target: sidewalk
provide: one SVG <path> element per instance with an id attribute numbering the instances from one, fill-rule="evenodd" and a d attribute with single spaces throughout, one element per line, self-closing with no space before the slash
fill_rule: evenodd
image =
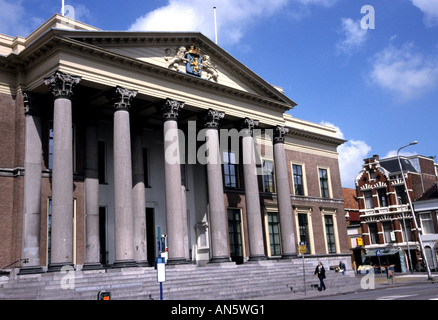
<path id="1" fill-rule="evenodd" d="M 343 294 L 357 292 L 371 289 L 363 289 L 360 285 L 360 280 L 366 275 L 355 275 L 358 280 L 358 287 L 335 288 L 333 289 L 329 288 L 321 292 L 313 288 L 309 288 L 309 290 L 297 292 L 292 292 L 287 294 L 277 295 L 270 295 L 263 297 L 263 300 L 301 300 L 310 299 L 317 296 L 328 297 Z M 390 287 L 395 287 L 405 285 L 423 283 L 427 283 L 431 282 L 427 278 L 427 273 L 419 273 L 417 272 L 413 274 L 396 274 L 393 278 L 388 280 L 385 274 L 375 274 L 375 288 L 370 290 L 377 290 Z M 435 282 L 438 282 L 438 273 L 432 273 Z"/>

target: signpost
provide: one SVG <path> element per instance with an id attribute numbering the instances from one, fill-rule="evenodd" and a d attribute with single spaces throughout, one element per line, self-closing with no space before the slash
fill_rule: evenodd
<path id="1" fill-rule="evenodd" d="M 303 274 L 304 288 L 304 292 L 306 296 L 306 286 L 305 269 L 305 256 L 304 258 L 306 251 L 306 243 L 304 242 L 300 242 L 299 245 L 299 250 L 302 255 L 303 265 Z"/>
<path id="2" fill-rule="evenodd" d="M 166 281 L 165 266 L 166 258 L 162 256 L 162 252 L 166 247 L 164 240 L 162 244 L 161 234 L 161 230 L 159 226 L 158 228 L 158 239 L 157 243 L 158 249 L 158 255 L 156 259 L 157 275 L 157 281 L 160 285 L 160 300 L 163 300 L 163 288 L 162 284 Z"/>
<path id="3" fill-rule="evenodd" d="M 380 262 L 381 251 L 382 250 L 378 249 L 376 251 L 376 256 L 378 257 L 379 265 L 379 272 L 382 276 L 381 267 L 381 260 Z"/>
<path id="4" fill-rule="evenodd" d="M 165 259 L 160 257 L 157 257 L 157 281 L 160 285 L 160 300 L 163 300 L 163 290 L 162 283 L 166 281 L 165 266 Z"/>

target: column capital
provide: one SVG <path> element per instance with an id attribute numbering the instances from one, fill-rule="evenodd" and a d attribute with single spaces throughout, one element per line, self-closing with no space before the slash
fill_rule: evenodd
<path id="1" fill-rule="evenodd" d="M 57 70 L 54 74 L 48 77 L 44 78 L 44 83 L 50 88 L 51 92 L 54 96 L 55 99 L 59 98 L 63 98 L 70 99 L 73 94 L 73 88 L 80 82 L 81 78 L 77 76 L 73 76 L 69 74 L 66 74 Z"/>
<path id="2" fill-rule="evenodd" d="M 285 135 L 289 132 L 289 129 L 283 126 L 276 126 L 274 129 L 274 135 L 273 139 L 274 144 L 279 143 L 284 143 L 285 139 Z"/>
<path id="3" fill-rule="evenodd" d="M 184 102 L 178 101 L 171 99 L 167 98 L 164 102 L 162 107 L 163 119 L 164 121 L 171 120 L 175 120 L 175 122 L 178 118 L 180 109 L 184 108 Z"/>
<path id="4" fill-rule="evenodd" d="M 242 123 L 241 125 L 241 129 L 243 129 L 245 134 L 250 135 L 252 136 L 253 132 L 253 130 L 257 125 L 258 127 L 259 121 L 257 120 L 252 119 L 248 118 L 245 118 Z"/>
<path id="5" fill-rule="evenodd" d="M 33 96 L 28 92 L 23 92 L 23 97 L 24 111 L 25 115 L 31 115 L 31 116 L 35 115 L 37 110 L 36 105 L 34 101 Z"/>
<path id="6" fill-rule="evenodd" d="M 137 95 L 138 91 L 134 90 L 130 90 L 119 86 L 117 86 L 115 90 L 114 97 L 113 96 L 114 104 L 113 102 L 114 110 L 114 111 L 123 110 L 129 111 L 130 107 L 131 107 L 130 103 L 133 98 Z"/>
<path id="7" fill-rule="evenodd" d="M 210 128 L 217 129 L 219 126 L 219 121 L 224 118 L 225 114 L 224 112 L 218 111 L 210 108 L 207 112 L 204 119 L 206 121 L 205 123 L 205 127 Z"/>

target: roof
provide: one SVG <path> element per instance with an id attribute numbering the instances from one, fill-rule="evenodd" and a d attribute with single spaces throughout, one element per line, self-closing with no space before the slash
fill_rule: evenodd
<path id="1" fill-rule="evenodd" d="M 438 199 L 438 183 L 436 183 L 430 188 L 418 199 L 415 201 L 421 201 L 425 200 Z"/>
<path id="2" fill-rule="evenodd" d="M 358 207 L 356 191 L 355 189 L 346 188 L 342 188 L 342 190 L 344 201 L 344 207 L 347 209 L 355 209 L 359 210 L 359 205 Z"/>
<path id="3" fill-rule="evenodd" d="M 395 158 L 380 159 L 380 165 L 385 168 L 385 169 L 391 173 L 396 172 L 400 172 L 400 166 L 397 157 L 393 157 Z M 402 157 L 400 157 L 400 161 L 402 168 L 403 171 L 416 172 L 418 172 L 417 171 L 408 158 Z"/>

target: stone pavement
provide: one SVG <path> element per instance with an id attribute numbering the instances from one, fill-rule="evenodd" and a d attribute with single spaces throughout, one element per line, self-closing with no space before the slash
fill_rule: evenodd
<path id="1" fill-rule="evenodd" d="M 349 293 L 357 292 L 371 289 L 364 289 L 359 286 L 356 288 L 350 286 L 345 288 L 331 288 L 327 287 L 327 290 L 319 292 L 316 288 L 308 290 L 307 289 L 305 294 L 304 291 L 296 292 L 292 292 L 287 294 L 275 295 L 268 295 L 261 298 L 256 298 L 251 300 L 301 300 L 310 299 L 323 296 L 330 300 L 330 296 L 334 296 Z M 385 274 L 375 274 L 374 283 L 374 290 L 377 290 L 390 287 L 394 287 L 422 283 L 427 283 L 431 282 L 427 278 L 427 273 L 420 273 L 416 272 L 413 274 L 395 274 L 393 278 L 388 280 Z M 438 282 L 438 273 L 432 273 L 433 281 Z M 366 275 L 356 275 L 356 277 L 363 279 Z"/>

